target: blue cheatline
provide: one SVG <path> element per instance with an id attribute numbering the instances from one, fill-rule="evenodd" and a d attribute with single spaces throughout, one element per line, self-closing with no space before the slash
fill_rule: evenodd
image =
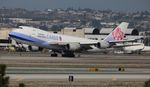
<path id="1" fill-rule="evenodd" d="M 30 42 L 35 43 L 33 42 L 40 43 L 44 43 L 45 41 L 39 39 L 29 36 L 19 33 L 15 32 L 11 32 L 10 34 L 9 32 L 9 36 L 17 39 Z"/>

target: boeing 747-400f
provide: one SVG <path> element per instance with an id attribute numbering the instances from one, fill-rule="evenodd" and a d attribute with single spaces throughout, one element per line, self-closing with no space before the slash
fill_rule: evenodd
<path id="1" fill-rule="evenodd" d="M 150 46 L 146 46 L 142 43 L 132 43 L 132 45 L 130 46 L 126 46 L 122 48 L 123 52 L 126 53 L 131 53 L 129 54 L 133 53 L 136 53 L 141 54 L 141 52 L 150 52 Z M 136 44 L 137 44 L 137 45 L 136 46 Z"/>
<path id="2" fill-rule="evenodd" d="M 43 48 L 51 49 L 52 51 L 51 57 L 52 56 L 57 56 L 57 53 L 61 53 L 63 55 L 61 56 L 70 57 L 75 57 L 74 52 L 81 52 L 90 49 L 92 49 L 92 46 L 94 46 L 100 49 L 103 48 L 107 48 L 111 46 L 112 45 L 111 43 L 117 42 L 122 40 L 123 39 L 125 34 L 124 33 L 126 30 L 128 26 L 128 23 L 124 22 L 122 22 L 119 26 L 114 29 L 105 39 L 101 41 L 88 39 L 87 38 L 83 38 L 70 36 L 57 34 L 51 33 L 48 32 L 43 30 L 31 27 L 24 26 L 20 26 L 20 28 L 17 28 L 13 30 L 13 31 L 9 33 L 9 36 L 17 42 L 30 45 L 33 46 L 37 46 Z"/>

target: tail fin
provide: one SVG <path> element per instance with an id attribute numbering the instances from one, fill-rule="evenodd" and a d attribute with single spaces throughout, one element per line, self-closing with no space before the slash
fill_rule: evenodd
<path id="1" fill-rule="evenodd" d="M 119 26 L 114 29 L 104 40 L 104 41 L 108 42 L 119 41 L 123 39 L 125 35 L 125 32 L 128 26 L 128 23 L 124 22 L 122 22 Z"/>

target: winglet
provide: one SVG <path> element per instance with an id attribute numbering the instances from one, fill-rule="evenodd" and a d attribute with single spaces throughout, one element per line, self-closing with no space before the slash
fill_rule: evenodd
<path id="1" fill-rule="evenodd" d="M 125 22 L 122 22 L 119 26 L 114 29 L 104 40 L 104 41 L 109 42 L 114 41 L 118 41 L 123 40 L 124 36 L 125 36 L 125 32 L 127 28 L 129 23 Z"/>

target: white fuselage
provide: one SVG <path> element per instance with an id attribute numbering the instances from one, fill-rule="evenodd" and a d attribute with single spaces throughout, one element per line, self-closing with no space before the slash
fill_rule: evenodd
<path id="1" fill-rule="evenodd" d="M 126 30 L 128 26 L 128 23 L 124 22 L 123 22 L 118 26 L 105 38 L 101 41 L 88 39 L 86 38 L 75 37 L 71 36 L 63 35 L 58 34 L 50 33 L 46 31 L 41 30 L 37 28 L 30 27 L 24 26 L 20 26 L 19 30 L 18 28 L 9 33 L 9 36 L 14 39 L 18 42 L 25 44 L 36 46 L 43 47 L 41 48 L 46 48 L 54 50 L 60 50 L 64 52 L 65 51 L 70 51 L 81 50 L 85 50 L 92 49 L 91 45 L 92 46 L 95 46 L 99 48 L 106 48 L 110 47 L 110 43 L 112 42 L 121 41 L 124 37 L 125 34 L 124 33 Z"/>
<path id="2" fill-rule="evenodd" d="M 99 42 L 98 40 L 92 40 L 84 38 L 69 36 L 57 34 L 52 33 L 45 31 L 35 28 L 31 27 L 26 27 L 24 26 L 19 29 L 14 29 L 9 35 L 18 42 L 31 45 L 36 46 L 42 47 L 50 49 L 60 49 L 62 48 L 58 47 L 58 45 L 61 46 L 59 45 L 64 45 L 68 43 L 72 43 L 87 44 L 92 44 L 96 43 L 95 44 Z"/>
<path id="3" fill-rule="evenodd" d="M 132 53 L 132 52 L 150 52 L 150 46 L 146 46 L 143 43 L 134 43 L 133 46 L 127 46 L 127 47 L 123 47 L 123 49 L 125 52 L 127 52 L 127 53 Z M 139 45 L 136 45 L 136 44 L 139 44 Z M 135 45 L 135 46 L 134 45 Z"/>

